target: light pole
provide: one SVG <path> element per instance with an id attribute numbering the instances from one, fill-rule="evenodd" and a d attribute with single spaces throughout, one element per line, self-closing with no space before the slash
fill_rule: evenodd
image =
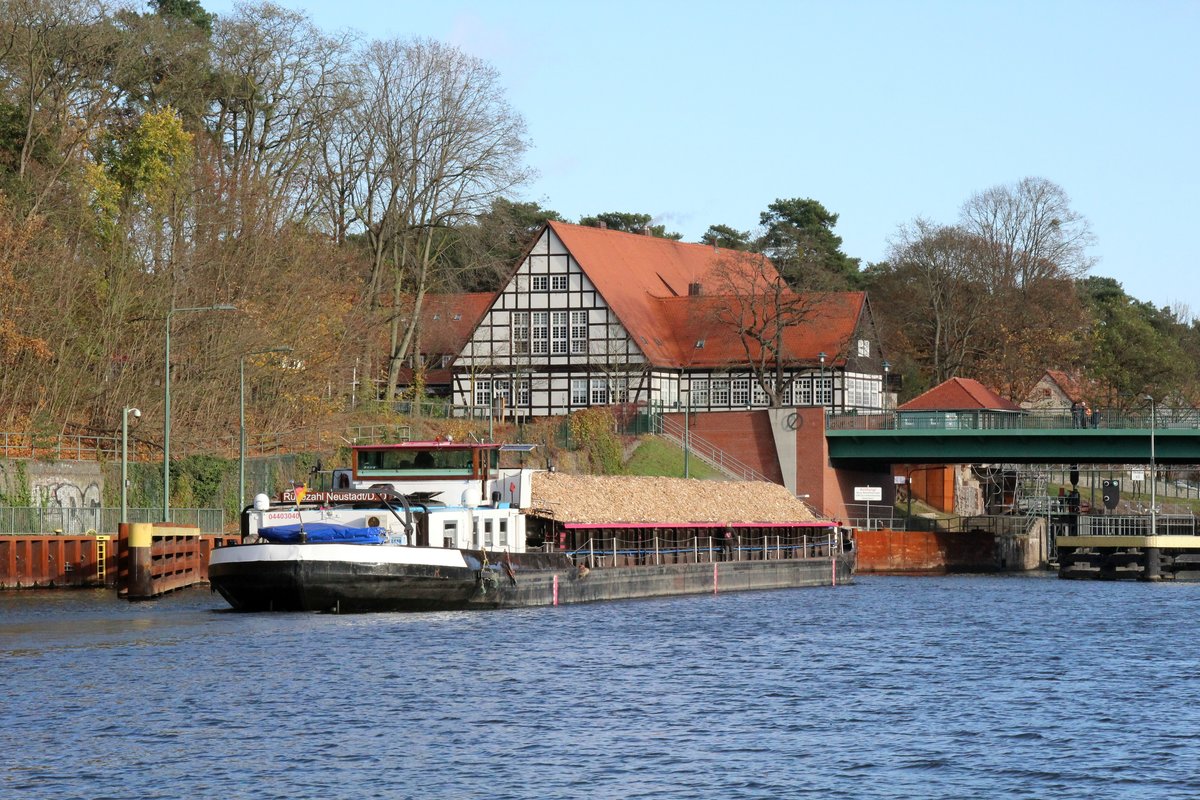
<path id="1" fill-rule="evenodd" d="M 1155 438 L 1156 416 L 1156 401 L 1151 395 L 1144 395 L 1142 399 L 1149 400 L 1151 407 L 1150 442 L 1151 504 L 1150 514 L 1151 518 L 1151 535 L 1156 535 L 1156 521 L 1157 517 L 1156 506 L 1156 489 L 1157 479 L 1155 461 Z"/>
<path id="2" fill-rule="evenodd" d="M 890 364 L 887 360 L 883 360 L 882 365 L 884 371 L 883 390 L 883 395 L 882 399 L 883 403 L 883 409 L 886 415 L 888 408 L 888 400 L 889 396 L 888 383 L 888 379 L 890 372 Z"/>
<path id="3" fill-rule="evenodd" d="M 135 420 L 141 418 L 141 411 L 134 407 L 124 407 L 122 414 L 121 469 L 121 509 L 120 522 L 123 524 L 128 522 L 127 513 L 127 499 L 128 479 L 127 475 L 128 453 L 128 418 L 132 414 Z"/>
<path id="4" fill-rule="evenodd" d="M 690 478 L 690 372 L 687 379 L 686 397 L 684 401 L 684 421 L 683 444 L 684 466 L 684 478 Z M 681 394 L 684 392 L 681 381 Z"/>
<path id="5" fill-rule="evenodd" d="M 824 390 L 824 367 L 827 355 L 824 351 L 818 353 L 818 356 L 820 368 L 820 380 L 818 386 L 818 391 L 820 395 L 819 405 L 826 409 Z"/>
<path id="6" fill-rule="evenodd" d="M 170 457 L 170 378 L 171 374 L 170 365 L 170 347 L 171 317 L 177 313 L 213 311 L 232 311 L 237 309 L 233 306 L 226 304 L 204 307 L 172 308 L 165 317 L 165 366 L 164 389 L 163 488 L 163 522 L 170 522 L 170 477 L 169 473 Z"/>
<path id="7" fill-rule="evenodd" d="M 294 348 L 287 346 L 283 346 L 244 353 L 239 358 L 239 500 L 238 504 L 239 514 L 245 507 L 244 496 L 245 480 L 246 436 L 244 376 L 244 365 L 246 357 L 261 354 L 291 352 Z"/>

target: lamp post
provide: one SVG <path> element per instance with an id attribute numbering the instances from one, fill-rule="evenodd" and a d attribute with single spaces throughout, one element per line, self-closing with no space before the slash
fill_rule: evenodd
<path id="1" fill-rule="evenodd" d="M 141 411 L 134 407 L 124 407 L 122 414 L 121 465 L 121 488 L 120 497 L 121 507 L 120 522 L 123 524 L 128 522 L 127 513 L 127 499 L 128 479 L 127 475 L 128 453 L 128 418 L 132 414 L 135 420 L 141 418 Z"/>
<path id="2" fill-rule="evenodd" d="M 687 382 L 686 397 L 684 401 L 684 421 L 683 444 L 684 466 L 684 478 L 690 478 L 690 377 L 690 372 L 687 377 Z M 681 393 L 685 392 L 681 384 Z"/>
<path id="3" fill-rule="evenodd" d="M 827 355 L 824 351 L 818 353 L 818 356 L 820 368 L 820 380 L 818 386 L 818 391 L 820 398 L 819 404 L 824 408 L 826 407 L 824 391 L 824 367 Z"/>
<path id="4" fill-rule="evenodd" d="M 888 409 L 888 400 L 889 396 L 888 385 L 888 379 L 890 372 L 890 364 L 887 360 L 883 360 L 882 365 L 884 371 L 883 390 L 883 394 L 882 398 L 883 404 L 883 409 L 886 415 Z"/>
<path id="5" fill-rule="evenodd" d="M 246 440 L 245 405 L 244 376 L 244 365 L 246 357 L 260 354 L 292 352 L 293 347 L 283 346 L 244 353 L 239 358 L 239 497 L 238 506 L 239 512 L 245 508 L 244 496 L 245 480 Z"/>
<path id="6" fill-rule="evenodd" d="M 233 306 L 226 304 L 204 307 L 172 308 L 165 317 L 165 366 L 164 389 L 163 486 L 163 522 L 170 522 L 170 478 L 169 474 L 170 456 L 170 374 L 170 347 L 171 317 L 177 313 L 213 311 L 232 311 L 237 309 Z"/>
<path id="7" fill-rule="evenodd" d="M 1145 395 L 1142 399 L 1149 400 L 1151 407 L 1150 445 L 1151 507 L 1150 511 L 1151 521 L 1151 535 L 1155 535 L 1157 529 L 1156 522 L 1157 518 L 1156 503 L 1156 488 L 1157 480 L 1155 460 L 1156 401 L 1151 395 Z"/>

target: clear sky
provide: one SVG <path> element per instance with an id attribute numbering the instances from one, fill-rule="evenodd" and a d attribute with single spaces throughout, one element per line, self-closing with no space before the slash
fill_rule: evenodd
<path id="1" fill-rule="evenodd" d="M 972 193 L 1034 175 L 1060 184 L 1096 234 L 1094 274 L 1116 278 L 1135 298 L 1200 313 L 1197 229 L 1200 212 L 1200 3 L 1195 0 L 1129 2 L 973 1 L 812 2 L 805 0 L 547 2 L 484 0 L 277 0 L 283 6 L 305 11 L 323 30 L 353 29 L 370 38 L 433 37 L 488 61 L 498 69 L 513 106 L 526 120 L 531 147 L 527 162 L 540 174 L 521 199 L 535 200 L 571 219 L 606 211 L 644 212 L 694 242 L 711 223 L 749 231 L 775 198 L 812 197 L 837 214 L 845 253 L 868 262 L 882 259 L 898 226 L 918 216 L 949 224 Z M 203 0 L 204 8 L 222 15 L 232 9 L 232 0 Z"/>

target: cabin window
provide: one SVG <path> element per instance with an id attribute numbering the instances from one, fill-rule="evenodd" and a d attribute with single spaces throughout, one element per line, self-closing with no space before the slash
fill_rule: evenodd
<path id="1" fill-rule="evenodd" d="M 447 548 L 453 548 L 457 547 L 458 541 L 458 521 L 445 521 L 443 528 L 443 545 Z"/>
<path id="2" fill-rule="evenodd" d="M 554 275 L 550 277 L 550 289 L 553 291 L 566 291 L 568 287 L 568 275 Z"/>
<path id="3" fill-rule="evenodd" d="M 570 384 L 571 406 L 585 406 L 588 402 L 588 383 L 586 379 L 572 379 Z"/>
<path id="4" fill-rule="evenodd" d="M 498 521 L 498 543 L 501 548 L 508 548 L 508 520 L 503 518 Z"/>
<path id="5" fill-rule="evenodd" d="M 531 331 L 532 353 L 543 355 L 549 353 L 549 313 L 545 311 L 531 312 Z"/>
<path id="6" fill-rule="evenodd" d="M 535 275 L 531 277 L 531 290 L 537 292 L 543 292 L 548 291 L 549 285 L 549 277 L 545 275 Z"/>
<path id="7" fill-rule="evenodd" d="M 473 548 L 477 550 L 482 549 L 482 520 L 477 519 L 473 531 Z"/>
<path id="8" fill-rule="evenodd" d="M 489 518 L 483 520 L 484 538 L 484 545 L 485 549 L 492 549 L 495 545 L 493 537 L 493 520 Z"/>
<path id="9" fill-rule="evenodd" d="M 571 354 L 586 354 L 588 350 L 588 313 L 584 311 L 570 311 L 570 340 Z"/>
<path id="10" fill-rule="evenodd" d="M 396 448 L 373 450 L 358 450 L 356 456 L 357 473 L 361 477 L 380 477 L 402 473 L 427 475 L 470 476 L 474 473 L 471 448 Z"/>
<path id="11" fill-rule="evenodd" d="M 528 354 L 530 346 L 530 321 L 529 312 L 514 312 L 512 316 L 512 349 L 514 354 Z"/>

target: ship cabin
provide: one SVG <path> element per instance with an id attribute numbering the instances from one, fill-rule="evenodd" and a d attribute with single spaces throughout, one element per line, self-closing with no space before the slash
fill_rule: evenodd
<path id="1" fill-rule="evenodd" d="M 279 524 L 282 516 L 302 516 L 304 522 L 319 518 L 344 524 L 383 528 L 391 541 L 419 546 L 521 552 L 525 550 L 525 519 L 520 509 L 531 506 L 531 469 L 501 466 L 501 455 L 508 452 L 529 452 L 533 445 L 440 441 L 415 441 L 401 443 L 352 446 L 352 467 L 333 471 L 331 491 L 309 491 L 301 505 L 288 509 L 276 509 L 261 524 Z M 401 514 L 384 513 L 380 495 L 370 493 L 386 489 L 404 496 L 412 516 L 413 529 L 411 538 L 404 530 L 401 505 L 392 503 Z M 284 492 L 283 503 L 295 503 L 296 491 Z"/>

